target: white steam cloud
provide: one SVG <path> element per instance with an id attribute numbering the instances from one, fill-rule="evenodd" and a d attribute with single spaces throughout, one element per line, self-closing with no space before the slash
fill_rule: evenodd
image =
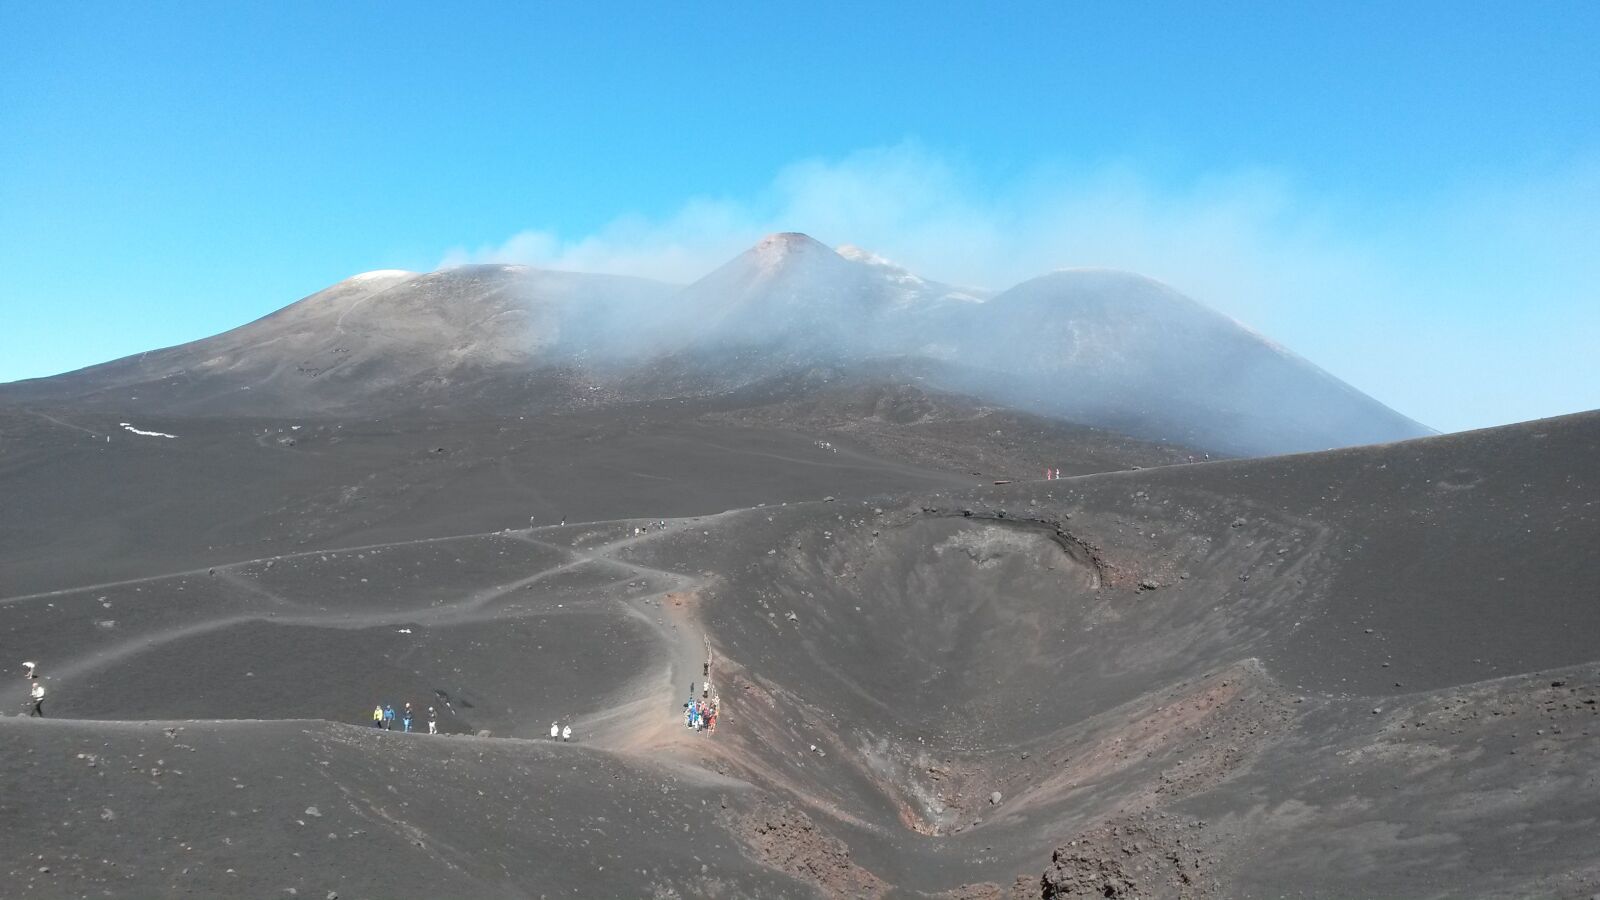
<path id="1" fill-rule="evenodd" d="M 1459 186 L 1427 197 L 1374 205 L 1310 191 L 1284 173 L 1267 170 L 1222 173 L 1175 184 L 1151 177 L 1130 163 L 1083 168 L 1042 164 L 997 187 L 959 163 L 912 143 L 788 165 L 753 197 L 688 199 L 673 215 L 655 219 L 626 213 L 588 236 L 526 230 L 496 246 L 452 249 L 442 263 L 497 262 L 641 276 L 681 283 L 697 280 L 772 231 L 803 231 L 827 243 L 860 245 L 931 279 L 998 289 L 1055 269 L 1079 266 L 1117 267 L 1153 276 L 1267 334 L 1406 414 L 1449 431 L 1600 407 L 1600 365 L 1593 362 L 1600 326 L 1600 165 L 1577 165 L 1515 180 Z"/>

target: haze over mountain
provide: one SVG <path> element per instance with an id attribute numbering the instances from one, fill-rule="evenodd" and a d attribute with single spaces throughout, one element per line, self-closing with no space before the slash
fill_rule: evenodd
<path id="1" fill-rule="evenodd" d="M 638 279 L 503 266 L 465 266 L 427 274 L 385 271 L 356 276 L 225 334 L 48 378 L 0 386 L 0 402 L 78 404 L 161 413 L 340 415 L 410 412 L 500 414 L 726 392 L 789 372 L 888 366 L 900 378 L 1053 417 L 1228 454 L 1259 455 L 1410 438 L 1432 433 L 1264 338 L 1149 278 L 1115 271 L 1077 270 L 1047 274 L 997 294 L 931 282 L 854 247 L 838 253 L 803 234 L 775 234 L 693 284 L 680 288 Z"/>

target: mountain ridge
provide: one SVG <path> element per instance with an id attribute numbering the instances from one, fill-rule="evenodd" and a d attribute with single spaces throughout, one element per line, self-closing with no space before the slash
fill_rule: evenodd
<path id="1" fill-rule="evenodd" d="M 476 413 L 510 413 L 593 404 L 602 394 L 626 401 L 720 392 L 808 368 L 901 359 L 937 387 L 1080 423 L 1232 454 L 1260 455 L 1417 437 L 1433 433 L 1260 334 L 1151 277 L 1104 268 L 1058 269 L 992 294 L 930 281 L 858 247 L 837 251 L 802 233 L 784 232 L 767 236 L 706 276 L 682 287 L 630 277 L 492 264 L 465 265 L 427 273 L 387 270 L 360 273 L 222 334 L 46 378 L 0 385 L 0 402 L 69 404 L 175 413 L 356 415 L 453 408 L 467 398 Z"/>

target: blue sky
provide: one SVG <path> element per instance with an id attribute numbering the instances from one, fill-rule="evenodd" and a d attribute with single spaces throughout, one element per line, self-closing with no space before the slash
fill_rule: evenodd
<path id="1" fill-rule="evenodd" d="M 1055 267 L 1108 264 L 1150 273 L 1253 326 L 1405 413 L 1447 431 L 1600 407 L 1600 65 L 1600 7 L 1592 3 L 1015 4 L 1001 12 L 954 4 L 538 4 L 525 8 L 389 2 L 336 4 L 0 4 L 0 380 L 45 375 L 214 333 L 255 318 L 355 272 L 495 258 L 690 279 L 773 228 L 805 230 L 830 243 L 858 243 L 935 278 L 1000 288 Z"/>

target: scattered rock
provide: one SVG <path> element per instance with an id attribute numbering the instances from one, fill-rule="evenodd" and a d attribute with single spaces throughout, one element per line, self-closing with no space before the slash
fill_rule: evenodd
<path id="1" fill-rule="evenodd" d="M 1003 799 L 1001 792 L 995 791 L 990 794 L 989 801 L 992 805 L 998 805 Z"/>

